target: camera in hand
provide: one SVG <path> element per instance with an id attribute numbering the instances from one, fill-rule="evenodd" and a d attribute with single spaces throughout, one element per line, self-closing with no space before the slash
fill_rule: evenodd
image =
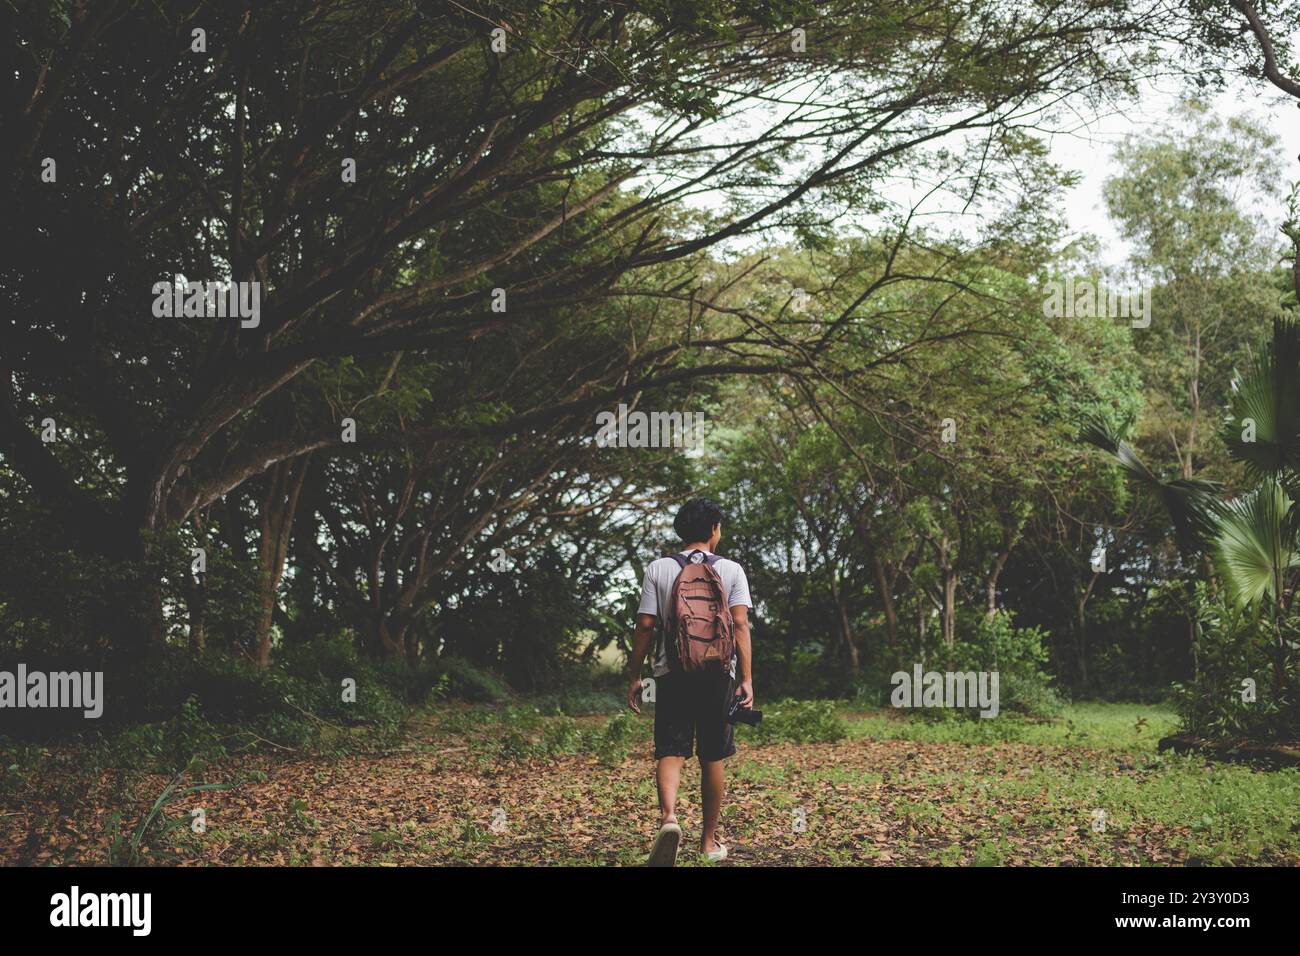
<path id="1" fill-rule="evenodd" d="M 762 712 L 751 708 L 742 707 L 741 702 L 744 698 L 743 692 L 738 692 L 731 702 L 726 719 L 727 723 L 741 723 L 751 726 L 758 726 L 762 719 Z"/>

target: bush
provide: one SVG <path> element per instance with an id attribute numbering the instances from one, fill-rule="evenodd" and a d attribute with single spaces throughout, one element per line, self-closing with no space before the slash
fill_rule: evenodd
<path id="1" fill-rule="evenodd" d="M 831 651 L 817 644 L 797 645 L 791 649 L 787 669 L 785 656 L 775 651 L 765 653 L 768 649 L 760 644 L 755 648 L 754 679 L 756 688 L 760 689 L 766 698 L 821 698 L 842 697 L 852 692 L 852 679 L 849 672 Z"/>
<path id="2" fill-rule="evenodd" d="M 66 738 L 86 742 L 85 759 L 94 763 L 145 770 L 173 770 L 195 759 L 205 763 L 254 745 L 269 743 L 296 749 L 319 746 L 336 748 L 354 745 L 347 728 L 363 726 L 371 729 L 370 740 L 387 741 L 398 733 L 409 705 L 425 697 L 434 681 L 433 671 L 419 671 L 361 660 L 347 637 L 334 637 L 294 647 L 269 668 L 259 669 L 246 660 L 214 650 L 196 657 L 187 649 L 171 648 L 128 666 L 105 667 L 105 715 L 90 728 L 84 720 L 74 725 L 29 722 L 14 727 L 14 738 L 27 741 Z M 355 680 L 355 700 L 344 700 L 344 678 Z"/>
<path id="3" fill-rule="evenodd" d="M 435 689 L 438 696 L 455 698 L 477 703 L 500 703 L 513 697 L 511 689 L 504 681 L 492 674 L 475 666 L 463 658 L 453 656 L 439 659 L 440 674 Z"/>
<path id="4" fill-rule="evenodd" d="M 198 696 L 190 696 L 180 707 L 178 712 L 168 719 L 122 728 L 86 733 L 82 739 L 90 746 L 77 751 L 79 760 L 86 766 L 98 769 L 111 766 L 148 772 L 159 771 L 173 773 L 187 766 L 198 767 L 229 755 L 226 743 L 231 734 L 205 717 Z"/>
<path id="5" fill-rule="evenodd" d="M 1046 718 L 1060 714 L 1065 702 L 1052 685 L 1055 678 L 1045 670 L 1048 658 L 1044 632 L 1037 628 L 1016 628 L 1009 612 L 1001 611 L 988 620 L 982 612 L 959 619 L 962 633 L 969 636 L 956 640 L 950 648 L 941 644 L 931 649 L 929 658 L 923 665 L 923 671 L 956 672 L 998 672 L 998 714 L 1018 714 L 1025 717 Z M 892 706 L 893 674 L 901 671 L 912 674 L 916 658 L 898 658 L 891 662 L 874 662 L 863 670 L 863 678 L 856 695 L 858 704 L 874 707 Z M 978 705 L 972 704 L 961 710 L 942 708 L 918 708 L 913 712 L 928 720 L 980 719 Z"/>
<path id="6" fill-rule="evenodd" d="M 801 743 L 828 742 L 843 739 L 847 733 L 847 724 L 838 716 L 836 703 L 826 700 L 801 700 L 784 699 L 762 708 L 763 720 L 757 727 L 739 726 L 738 733 L 761 745 L 781 741 Z"/>
<path id="7" fill-rule="evenodd" d="M 623 711 L 610 718 L 599 732 L 587 738 L 586 746 L 603 763 L 610 766 L 616 766 L 626 760 L 636 733 L 635 720 L 629 712 Z"/>
<path id="8" fill-rule="evenodd" d="M 1275 688 L 1275 641 L 1271 621 L 1264 616 L 1238 610 L 1209 595 L 1204 584 L 1197 583 L 1197 609 L 1200 623 L 1199 672 L 1190 682 L 1175 684 L 1173 699 L 1184 733 L 1216 739 L 1245 738 L 1262 741 L 1300 739 L 1300 672 L 1294 652 L 1285 656 L 1281 689 Z M 1295 645 L 1300 627 L 1300 619 L 1289 615 L 1283 622 L 1284 634 Z M 1243 700 L 1244 680 L 1254 681 L 1255 701 Z"/>
<path id="9" fill-rule="evenodd" d="M 1059 715 L 1065 702 L 1051 685 L 1054 679 L 1046 670 L 1049 654 L 1045 642 L 1047 636 L 1040 628 L 1016 628 L 1010 612 L 1000 611 L 990 619 L 981 617 L 971 641 L 955 641 L 953 671 L 997 671 L 999 676 L 999 713 L 1014 713 L 1029 717 L 1044 718 Z M 978 719 L 978 707 L 968 710 L 968 716 Z"/>
<path id="10" fill-rule="evenodd" d="M 626 708 L 622 686 L 616 689 L 612 688 L 603 690 L 592 688 L 562 691 L 558 693 L 540 696 L 536 700 L 537 707 L 544 712 L 574 716 L 602 714 L 615 714 Z"/>
<path id="11" fill-rule="evenodd" d="M 618 765 L 624 761 L 637 734 L 637 726 L 632 714 L 625 712 L 614 715 L 599 727 L 584 729 L 570 716 L 546 716 L 536 707 L 507 707 L 500 717 L 500 729 L 491 738 L 486 753 L 500 762 L 545 758 L 583 753 L 593 754 L 606 765 Z"/>

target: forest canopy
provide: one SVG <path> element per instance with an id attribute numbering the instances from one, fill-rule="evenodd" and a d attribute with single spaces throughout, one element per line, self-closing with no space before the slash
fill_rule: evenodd
<path id="1" fill-rule="evenodd" d="M 1300 278 L 1294 168 L 1263 124 L 1213 113 L 1202 97 L 1243 75 L 1300 102 L 1299 75 L 1282 42 L 1300 21 L 1295 3 L 1060 1 L 567 3 L 297 2 L 191 4 L 106 2 L 5 5 L 4 145 L 13 174 L 4 189 L 0 340 L 0 654 L 35 662 L 110 662 L 125 669 L 220 660 L 263 671 L 331 646 L 394 669 L 433 674 L 467 666 L 524 691 L 553 690 L 626 650 L 643 567 L 675 545 L 670 519 L 680 502 L 703 494 L 724 507 L 723 551 L 746 567 L 754 596 L 755 675 L 774 692 L 885 699 L 889 673 L 918 661 L 1002 667 L 1005 698 L 1025 712 L 1047 711 L 1063 696 L 1116 698 L 1185 693 L 1191 726 L 1278 734 L 1299 728 L 1293 595 L 1296 525 L 1295 315 Z M 1132 252 L 1124 269 L 1111 268 L 1059 199 L 1077 177 L 1053 162 L 1047 136 L 1070 116 L 1128 98 L 1152 74 L 1184 76 L 1186 93 L 1168 122 L 1121 143 L 1101 202 Z M 698 441 L 644 441 L 600 430 L 630 412 L 701 424 Z M 1251 676 L 1276 692 L 1263 717 L 1197 703 Z"/>

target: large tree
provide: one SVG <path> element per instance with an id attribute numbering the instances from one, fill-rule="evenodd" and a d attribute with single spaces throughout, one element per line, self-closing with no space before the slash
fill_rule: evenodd
<path id="1" fill-rule="evenodd" d="M 412 436 L 363 417 L 351 446 L 330 406 L 317 400 L 287 419 L 272 412 L 277 396 L 313 397 L 305 376 L 344 359 L 362 364 L 377 384 L 394 354 L 509 348 L 514 329 L 627 296 L 692 300 L 700 255 L 779 227 L 816 243 L 845 215 L 879 208 L 888 176 L 933 165 L 941 142 L 987 172 L 1013 154 L 1019 133 L 1065 96 L 1098 96 L 1125 82 L 1143 58 L 1133 47 L 1142 19 L 1120 0 L 897 4 L 700 2 L 640 8 L 592 3 L 467 6 L 429 2 L 211 4 L 34 1 L 5 7 L 5 154 L 16 174 L 5 187 L 3 292 L 7 318 L 0 324 L 0 450 L 22 496 L 55 515 L 61 538 L 115 559 L 158 559 L 157 540 L 186 519 L 285 461 L 389 448 Z M 451 417 L 427 408 L 414 437 L 430 440 L 507 436 L 685 379 L 806 366 L 843 325 L 777 331 L 762 317 L 741 320 L 717 338 L 688 319 L 673 347 L 630 348 L 596 375 L 557 379 L 549 392 Z M 260 283 L 264 299 L 258 320 L 153 317 L 153 284 L 178 278 Z M 685 203 L 697 196 L 721 196 L 721 207 L 701 212 Z M 37 427 L 51 418 L 61 440 L 41 442 Z M 140 591 L 147 609 L 158 604 L 148 585 Z"/>

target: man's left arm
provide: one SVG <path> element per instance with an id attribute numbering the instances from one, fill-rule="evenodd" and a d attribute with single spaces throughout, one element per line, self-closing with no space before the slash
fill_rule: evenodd
<path id="1" fill-rule="evenodd" d="M 744 604 L 735 606 L 730 609 L 733 625 L 733 635 L 737 652 L 738 678 L 737 690 L 743 694 L 741 707 L 752 707 L 754 698 L 752 680 L 752 653 L 748 615 L 749 608 Z"/>

